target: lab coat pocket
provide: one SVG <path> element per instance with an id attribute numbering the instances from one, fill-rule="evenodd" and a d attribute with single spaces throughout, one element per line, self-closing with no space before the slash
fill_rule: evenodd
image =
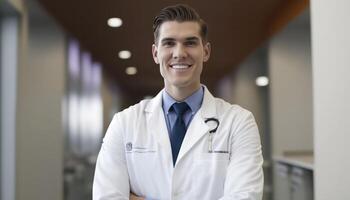
<path id="1" fill-rule="evenodd" d="M 198 158 L 198 161 L 205 161 L 210 162 L 217 161 L 221 161 L 225 162 L 226 160 L 228 163 L 229 157 L 229 153 L 227 152 L 213 152 L 209 153 L 201 153 Z"/>
<path id="2" fill-rule="evenodd" d="M 223 194 L 224 185 L 226 177 L 227 168 L 229 163 L 229 153 L 200 153 L 194 162 L 193 173 L 193 180 L 192 187 L 195 188 L 195 191 L 202 191 L 193 197 L 199 199 L 219 199 Z"/>
<path id="3" fill-rule="evenodd" d="M 150 149 L 148 148 L 134 148 L 133 150 L 125 152 L 128 153 L 141 153 L 139 154 L 146 153 L 156 153 L 156 150 L 151 148 Z"/>

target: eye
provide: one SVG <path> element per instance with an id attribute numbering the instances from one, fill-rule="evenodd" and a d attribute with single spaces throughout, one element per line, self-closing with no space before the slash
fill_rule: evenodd
<path id="1" fill-rule="evenodd" d="M 191 40 L 187 41 L 185 43 L 186 46 L 196 46 L 197 45 L 197 41 Z"/>
<path id="2" fill-rule="evenodd" d="M 173 41 L 164 41 L 163 43 L 162 41 L 162 46 L 169 47 L 176 45 L 175 44 L 175 42 Z"/>

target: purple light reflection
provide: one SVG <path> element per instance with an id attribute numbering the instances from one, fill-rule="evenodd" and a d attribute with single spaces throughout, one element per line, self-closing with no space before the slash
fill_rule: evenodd
<path id="1" fill-rule="evenodd" d="M 86 52 L 83 52 L 81 56 L 82 66 L 82 81 L 83 87 L 87 89 L 90 88 L 91 83 L 92 71 L 92 61 L 91 54 Z"/>
<path id="2" fill-rule="evenodd" d="M 78 41 L 74 39 L 70 39 L 68 43 L 68 66 L 69 76 L 73 79 L 78 79 L 80 70 L 80 49 Z"/>
<path id="3" fill-rule="evenodd" d="M 94 64 L 93 62 L 92 69 L 92 84 L 94 88 L 99 89 L 100 85 L 101 85 L 102 75 L 102 65 L 99 63 L 95 62 Z"/>

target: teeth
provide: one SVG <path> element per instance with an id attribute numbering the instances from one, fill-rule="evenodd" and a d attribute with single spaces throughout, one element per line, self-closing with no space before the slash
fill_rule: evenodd
<path id="1" fill-rule="evenodd" d="M 189 68 L 189 65 L 172 65 L 172 68 L 177 69 L 184 69 Z"/>

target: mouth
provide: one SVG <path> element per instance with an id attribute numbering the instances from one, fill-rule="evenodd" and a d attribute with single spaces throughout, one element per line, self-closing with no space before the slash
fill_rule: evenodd
<path id="1" fill-rule="evenodd" d="M 175 69 L 182 70 L 190 68 L 192 65 L 183 63 L 178 63 L 174 64 L 170 64 L 170 68 Z"/>

